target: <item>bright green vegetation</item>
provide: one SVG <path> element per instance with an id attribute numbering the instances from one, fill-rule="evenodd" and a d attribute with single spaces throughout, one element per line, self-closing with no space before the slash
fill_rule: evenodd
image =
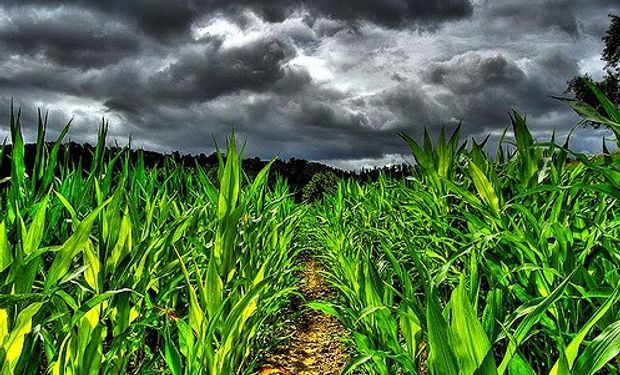
<path id="1" fill-rule="evenodd" d="M 27 174 L 19 117 L 11 115 L 11 178 L 0 182 L 0 375 L 45 373 L 78 375 L 149 373 L 226 375 L 255 373 L 262 353 L 277 341 L 283 308 L 297 292 L 298 253 L 309 245 L 324 262 L 328 280 L 340 296 L 337 301 L 315 302 L 310 306 L 336 316 L 351 333 L 349 340 L 355 355 L 347 371 L 372 374 L 569 374 L 618 373 L 620 365 L 620 155 L 589 158 L 549 142 L 535 142 L 521 114 L 513 113 L 514 142 L 491 158 L 481 144 L 461 142 L 458 129 L 448 140 L 443 131 L 434 146 L 427 135 L 421 144 L 402 134 L 417 162 L 416 174 L 403 182 L 384 178 L 373 184 L 340 181 L 336 192 L 314 203 L 294 204 L 284 181 L 267 186 L 269 165 L 254 178 L 248 178 L 240 168 L 242 155 L 232 136 L 214 174 L 198 166 L 188 169 L 170 162 L 156 168 L 145 168 L 142 157 L 132 162 L 126 149 L 112 153 L 105 148 L 106 127 L 102 128 L 89 170 L 59 159 L 67 126 L 53 146 L 44 145 L 46 122 L 40 116 L 35 169 Z M 607 124 L 620 140 L 620 112 L 601 96 L 604 114 L 582 103 L 569 103 L 586 119 Z"/>
<path id="2" fill-rule="evenodd" d="M 83 174 L 82 169 L 57 164 L 60 142 L 66 131 L 52 148 L 44 147 L 45 120 L 39 120 L 39 139 L 34 173 L 26 177 L 23 156 L 24 151 L 18 116 L 12 117 L 12 176 L 3 184 L 0 202 L 0 374 L 35 374 L 38 370 L 58 375 L 156 373 L 221 375 L 252 367 L 250 363 L 270 341 L 268 332 L 277 313 L 295 291 L 294 263 L 298 249 L 292 241 L 301 211 L 288 196 L 286 185 L 279 181 L 271 191 L 266 185 L 268 166 L 250 181 L 240 169 L 240 157 L 233 136 L 229 143 L 225 160 L 221 157 L 216 184 L 209 181 L 206 171 L 198 167 L 190 171 L 172 164 L 146 171 L 141 158 L 133 165 L 123 151 L 110 156 L 104 147 L 106 130 L 102 130 L 90 172 Z"/>
<path id="3" fill-rule="evenodd" d="M 418 164 L 417 173 L 409 182 L 383 179 L 372 185 L 342 182 L 337 193 L 313 209 L 317 219 L 313 236 L 317 248 L 322 248 L 329 278 L 341 297 L 340 303 L 317 303 L 312 305 L 336 316 L 350 331 L 357 356 L 348 369 L 362 369 L 371 374 L 415 374 L 423 368 L 431 374 L 592 374 L 602 369 L 612 373 L 619 373 L 620 329 L 620 156 L 591 158 L 574 154 L 579 162 L 569 162 L 570 153 L 565 146 L 534 142 L 523 117 L 514 112 L 512 122 L 515 137 L 511 151 L 500 148 L 495 158 L 490 158 L 475 141 L 467 148 L 459 139 L 458 129 L 448 141 L 443 132 L 434 146 L 427 135 L 421 145 L 403 134 Z M 592 107 L 576 102 L 569 103 L 584 117 L 609 125 L 620 139 L 620 112 L 601 96 L 607 113 L 598 115 Z"/>

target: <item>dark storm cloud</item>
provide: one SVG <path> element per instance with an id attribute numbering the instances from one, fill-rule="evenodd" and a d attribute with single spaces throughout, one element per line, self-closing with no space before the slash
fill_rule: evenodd
<path id="1" fill-rule="evenodd" d="M 400 130 L 406 130 L 409 132 L 416 128 L 420 129 L 425 126 L 435 127 L 447 125 L 448 120 L 444 115 L 443 110 L 440 104 L 432 99 L 428 94 L 423 91 L 418 83 L 402 82 L 400 84 L 377 95 L 369 102 L 373 106 L 384 107 L 387 112 L 395 115 L 391 127 Z"/>
<path id="2" fill-rule="evenodd" d="M 402 131 L 419 138 L 425 126 L 435 135 L 441 127 L 453 128 L 462 119 L 465 136 L 477 136 L 500 131 L 508 124 L 508 112 L 513 107 L 526 113 L 536 134 L 546 134 L 556 126 L 564 132 L 577 121 L 567 108 L 549 95 L 561 95 L 569 79 L 582 72 L 594 72 L 602 67 L 597 58 L 602 48 L 600 40 L 608 24 L 607 13 L 620 11 L 615 1 L 527 0 L 395 0 L 381 1 L 281 0 L 137 1 L 121 0 L 0 0 L 0 139 L 6 135 L 5 116 L 11 96 L 25 109 L 25 134 L 34 135 L 31 119 L 37 105 L 52 109 L 52 133 L 74 115 L 73 140 L 93 141 L 102 115 L 110 120 L 110 133 L 121 141 L 132 133 L 135 144 L 164 151 L 210 152 L 213 135 L 221 142 L 233 127 L 248 143 L 248 154 L 328 160 L 343 166 L 356 166 L 356 160 L 398 160 L 397 156 L 408 151 L 396 134 Z M 580 146 L 591 147 L 598 140 L 591 137 Z"/>
<path id="3" fill-rule="evenodd" d="M 27 7 L 48 10 L 70 5 L 73 9 L 96 11 L 100 19 L 112 16 L 131 25 L 135 25 L 144 32 L 159 39 L 166 39 L 186 35 L 192 23 L 200 14 L 199 10 L 193 1 L 183 0 L 108 0 L 104 1 L 94 0 L 4 0 L 4 6 L 22 11 Z"/>
<path id="4" fill-rule="evenodd" d="M 354 1 L 350 0 L 337 1 L 325 0 L 278 0 L 274 1 L 252 0 L 211 0 L 210 8 L 217 9 L 236 14 L 241 10 L 248 7 L 256 12 L 271 22 L 280 22 L 286 19 L 294 10 L 303 9 L 310 11 L 312 15 L 338 19 L 345 21 L 368 21 L 390 27 L 410 26 L 412 22 L 437 22 L 469 16 L 473 12 L 473 7 L 469 0 L 393 0 L 385 1 L 363 0 Z"/>
<path id="5" fill-rule="evenodd" d="M 495 23 L 500 26 L 508 33 L 512 33 L 514 37 L 518 37 L 521 31 L 530 32 L 551 30 L 555 29 L 575 36 L 582 32 L 590 32 L 597 29 L 596 35 L 602 34 L 606 28 L 606 22 L 591 24 L 582 18 L 588 14 L 587 9 L 612 10 L 619 7 L 617 0 L 589 0 L 585 1 L 567 0 L 541 0 L 534 2 L 525 2 L 504 0 L 486 1 L 486 15 L 491 23 Z"/>
<path id="6" fill-rule="evenodd" d="M 422 73 L 424 81 L 442 89 L 443 93 L 437 98 L 448 110 L 450 117 L 464 121 L 468 133 L 473 134 L 480 133 L 505 126 L 507 122 L 507 112 L 512 108 L 523 109 L 534 118 L 556 111 L 566 109 L 564 104 L 549 97 L 562 92 L 566 86 L 566 78 L 578 75 L 579 68 L 576 60 L 558 50 L 551 50 L 545 52 L 533 60 L 523 64 L 525 68 L 519 67 L 517 63 L 500 54 L 485 56 L 478 53 L 468 53 L 453 58 L 448 61 L 435 64 Z M 532 126 L 536 126 L 535 120 Z"/>
<path id="7" fill-rule="evenodd" d="M 85 68 L 98 67 L 117 62 L 122 59 L 138 53 L 140 42 L 131 29 L 123 25 L 115 24 L 106 24 L 100 25 L 96 16 L 90 13 L 73 9 L 56 10 L 53 17 L 42 17 L 33 12 L 23 12 L 12 14 L 11 22 L 0 27 L 0 45 L 13 53 L 25 54 L 31 56 L 42 54 L 54 63 L 65 66 Z"/>
<path id="8" fill-rule="evenodd" d="M 112 88 L 104 93 L 108 96 L 104 103 L 107 109 L 135 115 L 152 111 L 159 106 L 166 105 L 186 106 L 195 103 L 208 102 L 222 96 L 233 95 L 243 92 L 248 93 L 262 93 L 268 90 L 274 95 L 285 94 L 289 95 L 299 91 L 311 81 L 306 71 L 283 66 L 297 54 L 293 46 L 276 38 L 263 38 L 243 46 L 222 50 L 220 41 L 210 41 L 177 57 L 176 61 L 160 71 L 150 75 L 130 89 L 123 92 L 115 92 Z"/>
<path id="9" fill-rule="evenodd" d="M 469 0 L 396 0 L 384 1 L 364 0 L 360 1 L 348 0 L 337 1 L 325 0 L 276 0 L 272 1 L 256 0 L 211 0 L 207 1 L 177 0 L 160 0 L 156 1 L 146 0 L 110 0 L 104 1 L 92 0 L 7 0 L 5 6 L 20 7 L 27 5 L 35 5 L 49 7 L 64 5 L 71 5 L 87 9 L 94 9 L 102 13 L 123 18 L 130 24 L 135 24 L 146 33 L 160 39 L 166 39 L 186 35 L 195 21 L 206 14 L 211 15 L 215 12 L 222 12 L 243 23 L 243 10 L 251 9 L 270 22 L 282 22 L 294 11 L 301 9 L 311 11 L 311 19 L 315 17 L 327 17 L 351 22 L 364 20 L 391 27 L 410 26 L 412 21 L 428 24 L 469 16 L 474 8 Z"/>
<path id="10" fill-rule="evenodd" d="M 277 39 L 264 39 L 246 46 L 221 51 L 219 43 L 210 43 L 204 52 L 191 52 L 183 56 L 164 71 L 155 75 L 150 81 L 150 90 L 157 92 L 160 97 L 172 100 L 185 101 L 183 100 L 202 101 L 212 99 L 219 96 L 237 92 L 242 89 L 260 92 L 265 90 L 284 77 L 286 73 L 281 66 L 295 56 L 295 51 L 292 46 Z"/>
<path id="11" fill-rule="evenodd" d="M 0 87 L 25 90 L 50 91 L 62 92 L 72 95 L 103 99 L 105 107 L 123 112 L 149 111 L 151 106 L 156 106 L 165 102 L 180 105 L 211 100 L 223 95 L 235 94 L 242 90 L 254 92 L 263 92 L 269 89 L 275 92 L 291 93 L 309 83 L 310 79 L 305 70 L 282 66 L 297 54 L 291 43 L 274 38 L 264 38 L 242 46 L 222 50 L 220 42 L 216 40 L 190 46 L 188 50 L 174 57 L 175 61 L 159 71 L 143 66 L 140 62 L 134 63 L 130 62 L 107 68 L 101 72 L 89 73 L 76 73 L 60 66 L 52 66 L 42 70 L 40 65 L 35 65 L 29 68 L 25 66 L 9 71 L 0 71 Z"/>
<path id="12" fill-rule="evenodd" d="M 515 84 L 523 81 L 526 77 L 524 72 L 513 63 L 509 63 L 504 56 L 500 55 L 487 57 L 483 57 L 475 53 L 469 53 L 452 60 L 434 65 L 424 73 L 428 82 L 435 84 L 442 85 L 448 88 L 456 94 L 467 94 L 499 86 L 503 86 Z"/>
<path id="13" fill-rule="evenodd" d="M 337 93 L 325 92 L 321 100 L 312 100 L 307 97 L 315 89 L 310 89 L 293 99 L 281 97 L 273 97 L 263 101 L 246 105 L 244 113 L 249 114 L 248 125 L 238 130 L 243 134 L 247 134 L 249 139 L 267 139 L 283 146 L 278 151 L 282 156 L 287 157 L 298 155 L 298 150 L 303 149 L 308 158 L 315 160 L 330 158 L 345 158 L 380 157 L 386 152 L 400 150 L 402 145 L 393 128 L 383 129 L 375 127 L 366 113 L 350 109 L 339 100 Z M 274 121 L 274 108 L 278 108 L 277 118 L 287 118 L 282 122 Z M 322 140 L 317 143 L 317 138 Z"/>
<path id="14" fill-rule="evenodd" d="M 578 33 L 579 29 L 576 10 L 579 6 L 575 0 L 543 0 L 544 6 L 528 6 L 515 2 L 510 2 L 502 4 L 496 4 L 490 10 L 489 15 L 496 20 L 506 21 L 515 26 L 519 24 L 537 28 L 557 28 L 570 34 L 574 34 Z"/>

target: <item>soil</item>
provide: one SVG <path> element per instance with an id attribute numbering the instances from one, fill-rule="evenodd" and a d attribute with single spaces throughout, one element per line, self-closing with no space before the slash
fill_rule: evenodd
<path id="1" fill-rule="evenodd" d="M 348 333 L 335 318 L 306 307 L 302 303 L 298 308 L 304 310 L 298 319 L 294 322 L 293 333 L 290 340 L 266 357 L 265 361 L 266 365 L 261 370 L 260 375 L 274 374 L 309 375 L 340 375 L 350 358 L 349 351 L 342 340 Z M 317 260 L 309 259 L 305 261 L 305 268 L 302 275 L 301 291 L 305 298 L 306 302 L 317 301 L 329 301 L 335 297 L 321 273 L 321 264 Z"/>

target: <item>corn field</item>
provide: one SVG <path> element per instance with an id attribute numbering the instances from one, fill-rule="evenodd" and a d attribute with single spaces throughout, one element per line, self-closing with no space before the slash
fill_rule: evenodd
<path id="1" fill-rule="evenodd" d="M 443 131 L 435 143 L 427 133 L 421 143 L 401 133 L 416 161 L 415 173 L 404 181 L 383 177 L 371 184 L 341 179 L 335 192 L 313 202 L 295 203 L 283 179 L 269 185 L 269 164 L 252 179 L 240 168 L 243 155 L 232 134 L 214 172 L 199 166 L 190 168 L 170 162 L 147 169 L 142 158 L 132 161 L 126 149 L 113 152 L 105 147 L 107 129 L 103 125 L 89 168 L 62 156 L 69 123 L 54 143 L 46 144 L 47 119 L 39 114 L 35 161 L 32 168 L 26 168 L 20 113 L 11 113 L 10 176 L 0 181 L 0 375 L 13 374 L 204 374 L 208 375 L 257 374 L 264 354 L 278 341 L 292 298 L 299 296 L 300 253 L 310 253 L 324 264 L 326 279 L 337 295 L 331 301 L 308 301 L 307 307 L 335 317 L 350 333 L 342 338 L 353 354 L 344 374 L 617 374 L 620 370 L 620 156 L 607 151 L 595 157 L 572 152 L 566 143 L 535 141 L 522 114 L 512 113 L 512 137 L 504 137 L 494 156 L 485 151 L 486 142 L 462 141 L 458 129 L 448 137 Z M 605 113 L 578 101 L 567 103 L 586 120 L 606 124 L 620 140 L 620 112 L 595 89 Z M 1 147 L 1 158 L 9 146 Z"/>

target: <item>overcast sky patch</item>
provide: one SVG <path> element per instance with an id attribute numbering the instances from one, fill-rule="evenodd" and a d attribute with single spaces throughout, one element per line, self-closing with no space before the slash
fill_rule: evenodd
<path id="1" fill-rule="evenodd" d="M 162 151 L 213 152 L 213 138 L 221 142 L 233 129 L 247 141 L 247 156 L 318 159 L 348 169 L 400 162 L 407 159 L 408 148 L 397 135 L 401 131 L 418 138 L 426 127 L 435 136 L 442 127 L 451 129 L 462 122 L 464 137 L 484 137 L 487 133 L 500 134 L 509 123 L 509 112 L 514 108 L 526 114 L 533 132 L 543 138 L 556 131 L 559 138 L 565 137 L 578 120 L 564 104 L 549 97 L 563 94 L 567 81 L 577 74 L 601 75 L 602 38 L 609 22 L 607 14 L 620 12 L 617 1 L 527 0 L 407 0 L 382 1 L 275 0 L 160 1 L 154 5 L 148 1 L 28 0 L 7 0 L 0 5 L 0 137 L 7 133 L 8 108 L 11 98 L 23 109 L 27 136 L 32 137 L 37 106 L 50 111 L 52 136 L 73 116 L 72 140 L 93 142 L 103 116 L 110 122 L 111 136 L 123 144 L 131 134 L 135 145 Z M 599 151 L 604 133 L 587 128 L 573 141 L 576 150 Z"/>

